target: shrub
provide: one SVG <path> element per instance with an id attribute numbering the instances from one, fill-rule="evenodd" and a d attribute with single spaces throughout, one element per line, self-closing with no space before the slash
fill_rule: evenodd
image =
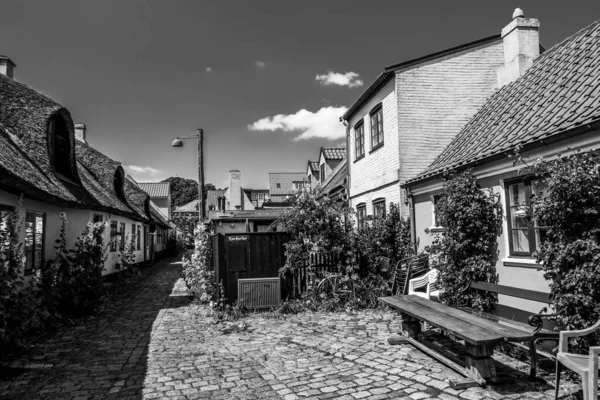
<path id="1" fill-rule="evenodd" d="M 95 223 L 88 222 L 86 229 L 76 240 L 74 248 L 69 250 L 66 249 L 65 225 L 67 221 L 65 216 L 62 221 L 61 230 L 56 247 L 56 256 L 54 260 L 48 263 L 47 267 L 38 273 L 41 279 L 41 288 L 43 296 L 51 311 L 55 310 L 62 315 L 74 317 L 81 317 L 94 311 L 97 307 L 104 292 L 102 281 L 102 273 L 106 256 L 106 248 L 103 244 L 103 235 L 107 224 L 99 222 Z"/>
<path id="2" fill-rule="evenodd" d="M 373 222 L 369 223 L 368 222 L 353 235 L 354 249 L 357 254 L 356 257 L 361 260 L 361 275 L 372 274 L 382 274 L 379 269 L 381 258 L 386 257 L 390 259 L 390 266 L 393 266 L 398 261 L 408 256 L 414 252 L 411 236 L 411 230 L 409 221 L 401 217 L 399 207 L 392 203 L 384 218 L 376 218 Z"/>
<path id="3" fill-rule="evenodd" d="M 495 283 L 497 279 L 495 272 L 495 266 L 498 255 L 497 240 L 501 227 L 501 207 L 498 195 L 491 190 L 482 190 L 478 185 L 470 170 L 447 177 L 444 183 L 444 193 L 440 196 L 437 207 L 441 224 L 446 229 L 440 234 L 435 234 L 432 245 L 425 249 L 439 259 L 440 285 L 444 290 L 442 301 L 449 304 L 460 304 L 466 302 L 474 308 L 486 311 L 491 309 L 495 300 L 493 295 L 476 291 L 460 292 L 473 280 Z"/>
<path id="4" fill-rule="evenodd" d="M 561 314 L 555 319 L 562 329 L 579 329 L 590 326 L 600 319 L 600 174 L 598 170 L 600 156 L 596 151 L 574 152 L 569 156 L 559 155 L 556 160 L 546 161 L 539 159 L 532 168 L 539 180 L 537 183 L 543 195 L 532 198 L 533 219 L 537 225 L 547 227 L 545 238 L 536 255 L 544 270 L 544 277 L 551 281 L 552 307 Z"/>
<path id="5" fill-rule="evenodd" d="M 217 294 L 214 269 L 213 271 L 211 264 L 212 250 L 211 235 L 206 231 L 202 225 L 199 225 L 195 232 L 195 248 L 193 253 L 190 258 L 183 257 L 183 276 L 189 292 L 194 296 L 196 300 L 203 304 L 208 304 L 215 301 Z"/>

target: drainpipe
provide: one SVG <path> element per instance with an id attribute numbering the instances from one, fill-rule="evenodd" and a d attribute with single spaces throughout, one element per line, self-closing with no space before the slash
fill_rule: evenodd
<path id="1" fill-rule="evenodd" d="M 414 204 L 414 200 L 412 195 L 410 191 L 410 188 L 406 187 L 405 190 L 407 204 L 406 204 L 409 208 L 410 218 L 411 236 L 411 240 L 413 244 L 413 248 L 414 254 L 417 254 L 418 248 L 417 244 L 416 229 L 415 213 Z"/>

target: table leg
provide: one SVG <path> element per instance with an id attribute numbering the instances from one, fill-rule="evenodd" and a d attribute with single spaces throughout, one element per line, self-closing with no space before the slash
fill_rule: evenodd
<path id="1" fill-rule="evenodd" d="M 489 379 L 493 381 L 497 380 L 496 373 L 496 368 L 492 357 L 494 350 L 494 345 L 474 345 L 469 343 L 465 343 L 465 347 L 467 354 L 465 357 L 465 366 L 469 374 L 475 379 Z"/>
<path id="2" fill-rule="evenodd" d="M 421 332 L 421 326 L 419 320 L 407 314 L 402 313 L 402 330 L 404 335 L 410 338 L 418 339 Z"/>

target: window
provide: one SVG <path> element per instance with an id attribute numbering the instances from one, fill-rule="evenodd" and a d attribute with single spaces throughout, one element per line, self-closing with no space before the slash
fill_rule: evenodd
<path id="1" fill-rule="evenodd" d="M 303 186 L 303 182 L 299 181 L 294 181 L 296 182 L 292 182 L 293 190 L 295 191 L 300 190 Z"/>
<path id="2" fill-rule="evenodd" d="M 123 222 L 121 222 L 120 225 L 120 231 L 118 232 L 120 240 L 119 241 L 119 250 L 124 250 L 125 248 L 125 234 L 126 224 Z"/>
<path id="3" fill-rule="evenodd" d="M 532 196 L 544 196 L 544 188 L 540 182 L 525 178 L 521 180 L 509 182 L 505 185 L 506 201 L 510 256 L 532 256 L 535 251 L 539 248 L 545 237 L 546 227 L 541 227 L 531 221 L 531 200 Z"/>
<path id="4" fill-rule="evenodd" d="M 264 200 L 265 194 L 263 193 L 258 193 L 258 199 L 260 200 Z"/>
<path id="5" fill-rule="evenodd" d="M 359 204 L 361 205 L 357 205 L 357 224 L 358 228 L 362 228 L 364 226 L 364 222 L 366 217 L 366 205 L 364 204 Z"/>
<path id="6" fill-rule="evenodd" d="M 373 201 L 373 213 L 375 218 L 385 218 L 386 212 L 386 206 L 385 199 L 377 199 Z"/>
<path id="7" fill-rule="evenodd" d="M 320 182 L 324 182 L 325 178 L 325 164 L 321 164 L 320 169 Z"/>
<path id="8" fill-rule="evenodd" d="M 438 194 L 433 196 L 433 218 L 434 226 L 436 227 L 440 227 L 442 226 L 440 217 L 439 202 L 441 195 Z"/>
<path id="9" fill-rule="evenodd" d="M 138 225 L 137 230 L 137 238 L 136 236 L 137 242 L 137 250 L 141 250 L 141 227 L 142 226 Z"/>
<path id="10" fill-rule="evenodd" d="M 134 224 L 132 224 L 131 235 L 131 244 L 132 250 L 135 250 L 136 240 L 136 225 Z"/>
<path id="11" fill-rule="evenodd" d="M 48 126 L 48 135 L 49 153 L 51 161 L 56 171 L 63 176 L 70 178 L 72 177 L 71 162 L 71 146 L 69 130 L 68 130 L 67 125 L 63 118 L 59 116 L 55 116 L 50 119 Z"/>
<path id="12" fill-rule="evenodd" d="M 95 223 L 104 221 L 103 220 L 103 215 L 101 214 L 94 214 L 93 218 L 93 222 Z"/>
<path id="13" fill-rule="evenodd" d="M 111 221 L 110 224 L 110 252 L 115 252 L 117 249 L 117 234 L 118 236 L 117 227 L 117 221 Z"/>
<path id="14" fill-rule="evenodd" d="M 308 175 L 308 183 L 309 185 L 312 184 L 312 176 L 310 175 Z"/>
<path id="15" fill-rule="evenodd" d="M 277 183 L 276 186 L 277 188 L 281 188 L 281 184 L 279 183 Z"/>
<path id="16" fill-rule="evenodd" d="M 25 222 L 25 241 L 24 248 L 26 261 L 25 268 L 25 273 L 31 273 L 35 267 L 35 269 L 40 269 L 43 262 L 43 247 L 45 227 L 45 214 L 34 212 L 27 212 Z"/>
<path id="17" fill-rule="evenodd" d="M 374 149 L 382 145 L 384 140 L 383 131 L 383 117 L 382 108 L 380 104 L 377 108 L 372 111 L 370 115 L 371 119 L 371 149 Z"/>
<path id="18" fill-rule="evenodd" d="M 253 201 L 258 199 L 258 193 L 256 192 L 252 192 L 251 196 L 251 200 L 253 200 Z"/>
<path id="19" fill-rule="evenodd" d="M 355 126 L 355 160 L 360 158 L 364 156 L 364 125 L 362 121 L 360 123 Z"/>
<path id="20" fill-rule="evenodd" d="M 8 220 L 11 216 L 14 211 L 14 208 L 2 205 L 0 205 L 0 231 L 3 235 L 5 234 L 7 235 L 11 233 L 5 232 L 8 228 Z M 9 245 L 9 238 L 5 236 L 6 240 L 0 244 L 0 265 L 3 265 L 4 253 L 8 250 L 5 246 Z"/>

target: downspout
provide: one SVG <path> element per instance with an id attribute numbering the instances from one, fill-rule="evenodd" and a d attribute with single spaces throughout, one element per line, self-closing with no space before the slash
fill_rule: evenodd
<path id="1" fill-rule="evenodd" d="M 417 254 L 418 249 L 416 231 L 416 218 L 414 204 L 414 199 L 411 192 L 409 187 L 405 187 L 405 191 L 407 202 L 409 208 L 410 220 L 411 236 L 411 240 L 413 244 L 413 250 L 414 254 Z"/>

